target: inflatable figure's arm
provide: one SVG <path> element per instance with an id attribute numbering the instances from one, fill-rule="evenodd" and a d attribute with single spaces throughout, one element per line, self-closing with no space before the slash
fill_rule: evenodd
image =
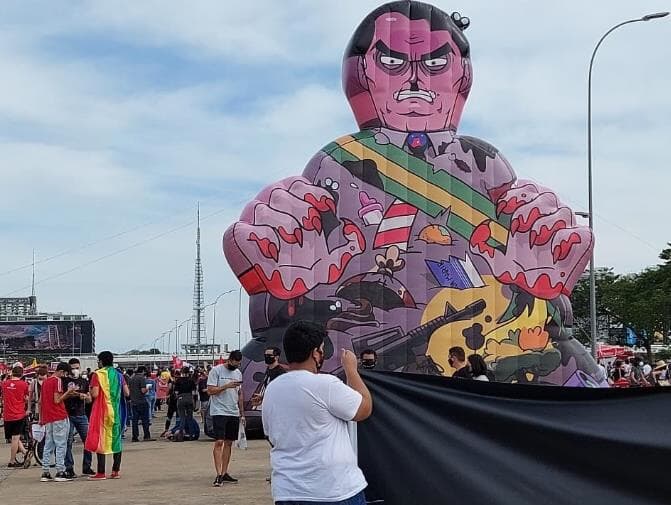
<path id="1" fill-rule="evenodd" d="M 225 232 L 223 243 L 226 259 L 249 295 L 267 292 L 277 298 L 287 300 L 304 295 L 320 284 L 331 284 L 339 279 L 350 260 L 365 251 L 365 239 L 360 229 L 349 220 L 340 219 L 338 228 L 328 232 L 341 234 L 340 246 L 329 247 L 322 221 L 326 214 L 336 215 L 336 203 L 330 192 L 303 177 L 291 177 L 269 186 L 263 190 L 244 209 L 240 219 Z M 310 163 L 317 163 L 324 155 L 318 154 Z"/>

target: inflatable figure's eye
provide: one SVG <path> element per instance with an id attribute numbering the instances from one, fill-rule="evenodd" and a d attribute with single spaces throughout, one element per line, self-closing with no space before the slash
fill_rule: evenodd
<path id="1" fill-rule="evenodd" d="M 398 68 L 406 62 L 403 59 L 390 56 L 381 56 L 380 61 L 383 65 L 390 69 L 394 69 Z"/>
<path id="2" fill-rule="evenodd" d="M 434 58 L 429 60 L 425 60 L 425 64 L 428 68 L 433 69 L 440 69 L 444 67 L 448 64 L 448 59 L 446 58 Z"/>

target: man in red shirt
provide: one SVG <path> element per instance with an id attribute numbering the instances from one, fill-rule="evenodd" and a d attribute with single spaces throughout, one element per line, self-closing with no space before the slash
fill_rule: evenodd
<path id="1" fill-rule="evenodd" d="M 70 367 L 68 363 L 60 362 L 56 368 L 56 372 L 43 383 L 40 402 L 40 424 L 45 425 L 45 439 L 43 463 L 43 471 L 40 482 L 63 482 L 73 480 L 65 472 L 65 458 L 70 427 L 69 418 L 63 401 L 80 393 L 74 388 L 64 391 L 62 378 L 70 373 Z M 51 456 L 55 452 L 56 477 L 52 478 L 49 471 Z"/>
<path id="2" fill-rule="evenodd" d="M 24 432 L 27 413 L 28 411 L 28 386 L 26 382 L 21 380 L 23 373 L 23 368 L 19 366 L 15 366 L 12 370 L 12 377 L 2 383 L 2 395 L 4 399 L 4 410 L 3 415 L 5 436 L 6 440 L 11 438 L 10 461 L 8 465 L 9 468 L 16 468 L 24 466 L 16 462 L 16 458 L 17 452 L 25 452 L 26 450 L 20 440 L 20 435 Z"/>

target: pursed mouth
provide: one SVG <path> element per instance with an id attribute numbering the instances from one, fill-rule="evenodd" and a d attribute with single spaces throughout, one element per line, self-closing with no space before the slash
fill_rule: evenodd
<path id="1" fill-rule="evenodd" d="M 436 92 L 429 90 L 402 90 L 394 93 L 394 100 L 401 101 L 414 98 L 423 100 L 429 103 L 433 103 L 436 97 Z"/>

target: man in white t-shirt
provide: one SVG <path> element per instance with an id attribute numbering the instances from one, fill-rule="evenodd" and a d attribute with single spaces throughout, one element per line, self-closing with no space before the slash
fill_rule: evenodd
<path id="1" fill-rule="evenodd" d="M 264 430 L 271 444 L 272 494 L 276 505 L 302 505 L 306 503 L 365 505 L 364 490 L 367 484 L 362 472 L 358 467 L 348 433 L 347 421 L 363 421 L 372 414 L 372 398 L 357 370 L 357 357 L 350 351 L 342 349 L 341 359 L 348 386 L 335 376 L 318 373 L 324 360 L 324 341 L 327 335 L 322 326 L 312 323 L 300 321 L 289 326 L 284 334 L 283 347 L 290 370 L 269 384 L 264 396 L 262 416 Z"/>
<path id="2" fill-rule="evenodd" d="M 242 390 L 242 375 L 239 369 L 243 354 L 237 349 L 230 353 L 226 364 L 214 366 L 208 374 L 207 385 L 207 392 L 210 396 L 209 408 L 212 421 L 215 441 L 213 451 L 213 458 L 217 474 L 213 483 L 214 487 L 219 487 L 226 483 L 237 483 L 237 479 L 233 478 L 228 472 L 233 441 L 237 440 L 240 423 L 245 423 Z"/>

